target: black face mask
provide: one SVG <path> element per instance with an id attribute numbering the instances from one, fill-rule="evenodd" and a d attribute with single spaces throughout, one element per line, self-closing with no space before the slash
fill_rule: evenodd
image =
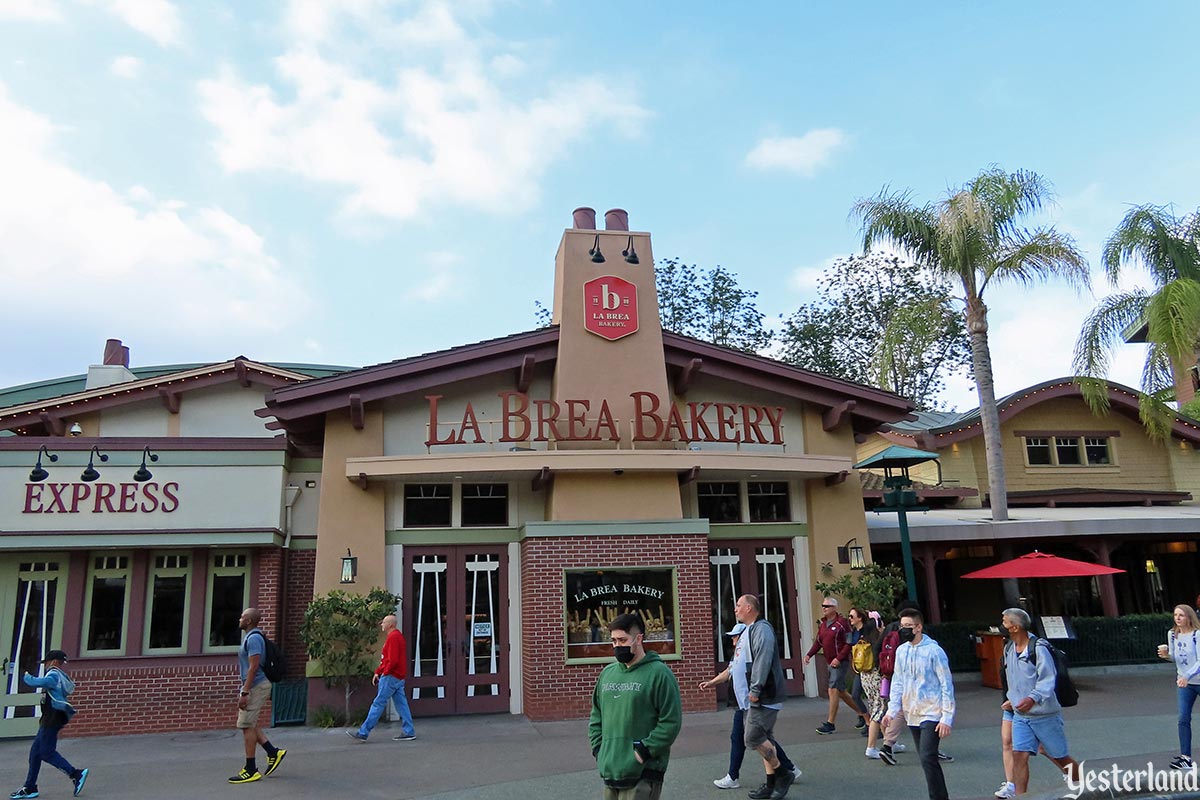
<path id="1" fill-rule="evenodd" d="M 634 660 L 634 654 L 631 646 L 614 646 L 614 653 L 617 661 L 624 664 L 629 663 Z"/>
<path id="2" fill-rule="evenodd" d="M 898 631 L 899 638 L 902 643 L 910 643 L 914 641 L 916 633 L 914 629 L 902 627 Z"/>

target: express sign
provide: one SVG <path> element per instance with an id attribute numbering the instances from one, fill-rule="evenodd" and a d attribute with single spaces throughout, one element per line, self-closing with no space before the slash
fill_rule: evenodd
<path id="1" fill-rule="evenodd" d="M 617 276 L 601 276 L 584 283 L 585 315 L 585 330 L 609 340 L 616 340 L 634 333 L 638 330 L 638 312 L 637 287 L 632 283 Z"/>

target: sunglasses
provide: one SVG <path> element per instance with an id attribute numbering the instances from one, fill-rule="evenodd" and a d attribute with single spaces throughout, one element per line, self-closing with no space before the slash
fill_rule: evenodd
<path id="1" fill-rule="evenodd" d="M 836 608 L 836 606 L 831 604 L 822 604 L 821 608 Z"/>

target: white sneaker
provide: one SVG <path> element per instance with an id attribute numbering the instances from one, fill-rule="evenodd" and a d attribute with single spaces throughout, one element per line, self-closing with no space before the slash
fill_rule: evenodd
<path id="1" fill-rule="evenodd" d="M 874 759 L 876 760 L 880 759 L 880 752 L 878 748 L 869 747 L 865 749 L 865 756 L 870 759 Z"/>
<path id="2" fill-rule="evenodd" d="M 892 751 L 895 753 L 899 753 L 906 752 L 907 748 L 905 744 L 898 742 L 892 746 Z"/>
<path id="3" fill-rule="evenodd" d="M 740 784 L 738 780 L 730 777 L 728 774 L 720 779 L 713 780 L 715 786 L 721 789 L 735 789 L 740 788 Z"/>
<path id="4" fill-rule="evenodd" d="M 994 793 L 994 796 L 1000 800 L 1007 800 L 1016 796 L 1015 784 L 1009 782 L 1003 782 L 1000 786 Z"/>
<path id="5" fill-rule="evenodd" d="M 794 765 L 792 771 L 793 776 L 795 780 L 799 780 L 802 775 L 802 771 L 799 767 Z"/>

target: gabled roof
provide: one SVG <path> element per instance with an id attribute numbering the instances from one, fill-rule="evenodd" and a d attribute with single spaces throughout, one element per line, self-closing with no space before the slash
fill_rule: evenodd
<path id="1" fill-rule="evenodd" d="M 84 388 L 85 376 L 76 376 L 17 387 L 0 394 L 0 428 L 20 434 L 62 433 L 55 430 L 64 424 L 64 415 L 88 413 L 157 397 L 169 408 L 177 402 L 179 393 L 213 385 L 237 381 L 248 387 L 252 383 L 271 388 L 308 380 L 310 375 L 300 369 L 303 365 L 275 365 L 251 361 L 240 356 L 226 362 L 165 367 L 149 367 L 131 371 L 137 376 L 137 380 L 91 389 Z M 309 366 L 306 370 L 320 374 L 344 368 Z"/>
<path id="2" fill-rule="evenodd" d="M 917 419 L 888 424 L 881 433 L 887 440 L 928 450 L 935 450 L 983 434 L 979 407 L 962 413 L 918 412 Z M 1050 400 L 1065 398 L 1083 398 L 1081 389 L 1074 377 L 1064 377 L 1041 383 L 1018 391 L 997 400 L 997 405 L 1001 424 L 1032 407 Z M 1139 391 L 1126 386 L 1109 382 L 1107 386 L 1109 405 L 1113 410 L 1139 422 Z M 1170 435 L 1195 444 L 1200 444 L 1200 422 L 1176 413 Z"/>
<path id="3" fill-rule="evenodd" d="M 274 390 L 258 415 L 277 419 L 267 427 L 320 436 L 326 413 L 418 391 L 426 391 L 458 381 L 511 371 L 516 389 L 532 374 L 533 368 L 557 360 L 559 333 L 557 325 L 439 351 L 423 354 Z M 664 331 L 664 360 L 674 379 L 685 373 L 702 381 L 704 377 L 719 378 L 806 401 L 852 421 L 855 432 L 874 432 L 880 425 L 907 417 L 913 404 L 893 393 L 834 378 L 770 359 Z"/>

